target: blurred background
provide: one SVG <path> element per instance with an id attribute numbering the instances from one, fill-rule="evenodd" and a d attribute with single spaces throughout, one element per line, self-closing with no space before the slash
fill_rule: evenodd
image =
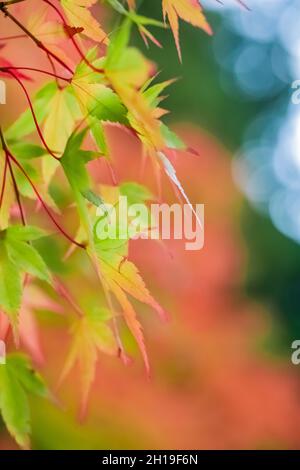
<path id="1" fill-rule="evenodd" d="M 300 200 L 300 106 L 292 102 L 292 83 L 300 78 L 299 0 L 246 0 L 249 11 L 233 0 L 224 0 L 223 5 L 213 0 L 202 0 L 214 32 L 212 38 L 182 22 L 180 26 L 183 61 L 181 66 L 170 31 L 156 29 L 155 34 L 164 48 L 152 46 L 147 50 L 138 34 L 134 34 L 133 41 L 157 65 L 161 80 L 173 77 L 180 78 L 172 87 L 165 106 L 171 111 L 167 121 L 199 155 L 178 152 L 176 163 L 178 174 L 193 203 L 205 203 L 205 248 L 200 252 L 186 252 L 178 241 L 169 243 L 165 249 L 151 241 L 135 241 L 130 251 L 155 296 L 170 313 L 170 322 L 162 326 L 149 311 L 140 308 L 152 370 L 152 377 L 147 381 L 134 343 L 124 329 L 125 342 L 136 361 L 128 368 L 115 359 L 100 357 L 96 382 L 93 388 L 87 419 L 81 424 L 76 418 L 78 399 L 75 372 L 58 392 L 59 406 L 36 400 L 32 403 L 33 431 L 33 449 L 91 448 L 96 449 L 279 449 L 300 448 L 300 389 L 299 368 L 291 363 L 291 342 L 300 338 L 300 217 L 298 211 Z M 41 370 L 54 388 L 68 347 L 64 318 L 37 311 L 46 361 Z M 140 148 L 134 139 L 116 130 L 110 130 L 110 137 L 117 174 L 121 181 L 139 179 Z M 8 125 L 26 104 L 18 91 L 9 85 L 10 106 L 8 110 L 0 109 L 1 121 Z M 144 0 L 140 6 L 141 14 L 161 19 L 161 0 Z M 0 449 L 15 446 L 2 427 Z M 25 65 L 19 48 L 14 44 L 18 65 Z M 11 33 L 11 29 L 2 18 L 0 32 Z M 54 245 L 53 255 L 59 268 L 59 247 Z M 100 168 L 94 171 L 100 182 L 104 178 Z M 35 50 L 30 57 L 38 62 L 38 54 Z M 167 187 L 165 197 L 172 199 L 171 191 Z M 76 279 L 74 274 L 73 287 L 76 293 Z M 150 177 L 142 182 L 151 185 Z"/>

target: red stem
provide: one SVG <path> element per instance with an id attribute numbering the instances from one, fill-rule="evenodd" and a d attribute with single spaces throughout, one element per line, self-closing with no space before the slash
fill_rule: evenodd
<path id="1" fill-rule="evenodd" d="M 48 59 L 52 69 L 53 75 L 55 76 L 55 80 L 58 88 L 60 90 L 62 90 L 63 87 L 60 85 L 58 77 L 56 73 L 56 70 L 55 65 L 53 60 L 49 54 L 47 54 Z M 70 79 L 69 84 L 71 81 Z"/>
<path id="2" fill-rule="evenodd" d="M 0 67 L 0 71 L 9 73 L 10 70 L 22 70 L 36 72 L 44 74 L 59 79 L 66 81 L 69 83 L 71 83 L 71 79 L 66 78 L 51 72 L 42 70 L 40 69 L 29 67 L 18 67 L 10 66 L 8 67 Z"/>
<path id="3" fill-rule="evenodd" d="M 14 78 L 19 84 L 23 90 L 29 104 L 34 121 L 37 131 L 42 142 L 45 148 L 50 155 L 57 160 L 59 160 L 59 159 L 48 146 L 44 138 L 41 130 L 38 123 L 33 107 L 30 97 L 23 83 L 22 82 L 14 72 L 10 70 L 7 70 L 7 74 L 8 73 L 14 77 Z"/>
<path id="4" fill-rule="evenodd" d="M 84 313 L 76 302 L 72 295 L 69 291 L 66 286 L 64 286 L 62 282 L 57 278 L 54 279 L 55 287 L 57 293 L 61 296 L 68 302 L 79 317 L 84 317 Z"/>
<path id="5" fill-rule="evenodd" d="M 74 71 L 62 60 L 54 53 L 50 50 L 38 39 L 16 18 L 10 13 L 4 5 L 1 9 L 1 10 L 6 18 L 7 17 L 17 25 L 28 37 L 32 39 L 37 46 L 47 54 L 48 54 L 54 59 L 63 67 L 73 76 L 74 75 Z"/>
<path id="6" fill-rule="evenodd" d="M 71 243 L 73 243 L 79 247 L 85 249 L 84 245 L 79 243 L 75 240 L 70 237 L 65 231 L 58 223 L 51 213 L 47 206 L 43 200 L 35 186 L 28 175 L 26 173 L 22 166 L 19 163 L 10 153 L 9 156 L 15 164 L 20 170 L 24 175 L 29 182 L 33 189 L 37 197 L 47 214 L 58 229 Z"/>
<path id="7" fill-rule="evenodd" d="M 9 157 L 9 153 L 7 149 L 5 151 L 6 158 L 7 160 L 10 173 L 13 184 L 14 189 L 17 202 L 19 209 L 20 215 L 22 222 L 22 223 L 25 227 L 26 223 L 25 214 L 22 205 L 20 195 L 15 177 L 11 164 Z"/>
<path id="8" fill-rule="evenodd" d="M 54 224 L 58 229 L 64 236 L 67 239 L 72 243 L 79 247 L 84 249 L 86 248 L 84 244 L 79 243 L 67 234 L 67 232 L 63 229 L 52 215 L 50 211 L 45 203 L 31 179 L 16 158 L 7 150 L 8 156 L 19 169 L 23 174 L 28 181 L 36 195 L 39 201 L 43 207 L 45 211 Z"/>
<path id="9" fill-rule="evenodd" d="M 22 166 L 18 161 L 11 153 L 8 148 L 6 144 L 2 130 L 0 125 L 0 141 L 6 157 L 8 160 L 8 164 L 10 167 L 10 158 L 17 167 L 18 167 L 29 183 L 34 191 L 37 197 L 47 214 L 54 224 L 63 235 L 72 243 L 81 248 L 86 249 L 85 245 L 79 243 L 70 237 L 58 223 L 52 215 L 50 211 L 42 198 L 39 193 L 31 179 Z"/>
<path id="10" fill-rule="evenodd" d="M 0 38 L 0 41 L 4 41 L 16 39 L 26 38 L 28 37 L 24 34 L 19 34 L 21 35 L 16 35 L 4 37 Z"/>
<path id="11" fill-rule="evenodd" d="M 0 209 L 1 209 L 3 202 L 4 195 L 5 191 L 6 183 L 7 170 L 8 166 L 8 159 L 6 153 L 5 154 L 5 160 L 3 176 L 1 189 L 0 202 Z"/>

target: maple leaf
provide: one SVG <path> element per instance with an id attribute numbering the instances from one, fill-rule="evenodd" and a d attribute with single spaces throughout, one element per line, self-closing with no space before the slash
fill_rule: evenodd
<path id="1" fill-rule="evenodd" d="M 83 115 L 96 116 L 99 121 L 105 120 L 118 121 L 122 121 L 125 113 L 125 109 L 120 100 L 110 87 L 108 88 L 103 75 L 91 69 L 85 61 L 81 61 L 76 68 L 71 84 L 72 88 L 81 108 Z M 88 51 L 86 58 L 94 67 L 102 67 L 105 58 L 97 58 L 97 46 Z"/>
<path id="2" fill-rule="evenodd" d="M 49 21 L 47 18 L 48 14 L 48 10 L 46 5 L 40 5 L 29 17 L 26 23 L 27 29 L 38 39 L 53 53 L 58 57 L 65 63 L 71 65 L 70 59 L 63 49 L 59 45 L 60 42 L 66 39 L 66 32 L 64 27 L 60 23 L 53 21 Z"/>
<path id="3" fill-rule="evenodd" d="M 42 6 L 33 12 L 29 17 L 26 25 L 32 34 L 36 37 L 42 40 L 44 44 L 56 44 L 60 40 L 64 39 L 65 37 L 63 26 L 57 22 L 47 20 L 47 6 Z"/>
<path id="4" fill-rule="evenodd" d="M 50 398 L 50 394 L 41 376 L 33 370 L 30 360 L 24 355 L 15 353 L 7 355 L 5 367 L 0 367 L 0 412 L 10 434 L 14 437 L 16 441 L 22 448 L 27 449 L 31 446 L 29 437 L 30 431 L 30 411 L 28 395 L 31 394 L 45 398 Z"/>
<path id="5" fill-rule="evenodd" d="M 152 296 L 146 286 L 136 266 L 132 262 L 128 260 L 128 246 L 131 232 L 130 227 L 130 218 L 127 230 L 123 231 L 121 219 L 128 218 L 127 212 L 119 214 L 119 219 L 115 220 L 110 220 L 110 215 L 106 213 L 105 220 L 101 217 L 96 221 L 94 229 L 95 239 L 95 246 L 99 261 L 104 283 L 106 284 L 108 290 L 112 292 L 118 301 L 122 308 L 125 320 L 131 332 L 136 340 L 142 354 L 147 373 L 149 373 L 150 368 L 143 335 L 142 327 L 137 317 L 137 315 L 131 303 L 128 298 L 128 295 L 143 303 L 152 307 L 159 315 L 162 319 L 166 318 L 164 311 Z M 120 188 L 106 186 L 108 187 L 102 187 L 101 193 L 106 204 L 117 202 L 120 194 Z M 122 188 L 125 194 L 131 194 L 131 199 L 136 197 L 140 200 L 144 200 L 151 196 L 145 190 L 141 192 L 141 187 L 128 185 Z M 106 229 L 117 235 L 113 238 L 109 236 L 102 239 L 97 237 L 99 219 L 101 223 L 100 231 L 103 227 L 103 220 Z"/>
<path id="6" fill-rule="evenodd" d="M 100 25 L 97 20 L 93 17 L 88 8 L 94 5 L 98 0 L 61 0 L 61 4 L 69 21 L 72 27 L 76 27 L 83 28 L 83 34 L 91 39 L 100 43 L 108 44 L 108 38 L 106 34 L 102 29 Z"/>
<path id="7" fill-rule="evenodd" d="M 148 47 L 148 39 L 150 40 L 159 47 L 163 47 L 160 43 L 154 36 L 147 28 L 147 26 L 165 27 L 165 24 L 152 18 L 149 18 L 142 15 L 137 14 L 134 10 L 136 4 L 135 0 L 129 0 L 127 1 L 129 8 L 128 12 L 122 3 L 118 0 L 107 0 L 110 5 L 120 14 L 128 18 L 137 25 L 139 31 L 147 47 Z"/>
<path id="8" fill-rule="evenodd" d="M 122 103 L 120 97 L 109 87 L 104 75 L 91 69 L 91 68 L 84 60 L 77 65 L 71 84 L 73 91 L 81 110 L 83 116 L 85 116 L 88 125 L 101 153 L 107 157 L 107 148 L 102 127 L 102 122 L 105 121 L 119 122 L 126 123 L 126 111 L 125 107 Z M 103 67 L 104 57 L 97 58 L 97 47 L 94 47 L 87 52 L 86 59 L 96 68 Z"/>
<path id="9" fill-rule="evenodd" d="M 62 89 L 55 87 L 53 96 L 47 104 L 48 113 L 43 125 L 45 139 L 49 147 L 55 152 L 57 156 L 61 156 L 66 146 L 67 142 L 73 131 L 76 121 L 81 118 L 81 113 L 78 105 L 70 87 Z"/>
<path id="10" fill-rule="evenodd" d="M 35 363 L 41 365 L 44 363 L 44 354 L 42 349 L 41 340 L 37 323 L 34 312 L 37 310 L 46 310 L 58 314 L 62 314 L 63 311 L 61 306 L 51 299 L 38 287 L 31 283 L 25 287 L 25 289 L 20 310 L 19 319 L 19 327 L 20 343 L 30 355 L 30 356 Z M 10 323 L 8 316 L 4 313 L 0 311 L 0 338 L 4 338 Z"/>
<path id="11" fill-rule="evenodd" d="M 131 20 L 125 20 L 123 24 L 113 39 L 106 58 L 105 67 L 106 76 L 124 104 L 128 111 L 128 118 L 133 129 L 137 131 L 146 144 L 147 141 L 150 146 L 157 148 L 163 148 L 164 144 L 160 130 L 160 123 L 154 115 L 150 106 L 140 89 L 149 78 L 153 70 L 151 64 L 140 52 L 133 48 L 128 46 L 131 24 Z"/>
<path id="12" fill-rule="evenodd" d="M 71 345 L 64 367 L 59 380 L 59 384 L 64 380 L 76 363 L 79 365 L 81 388 L 81 406 L 80 415 L 82 419 L 85 413 L 91 387 L 94 379 L 98 357 L 98 352 L 103 352 L 108 355 L 117 356 L 118 352 L 118 347 L 112 331 L 105 321 L 110 318 L 110 314 L 104 309 L 89 311 L 86 315 L 78 316 L 72 320 L 70 332 L 72 338 Z"/>
<path id="13" fill-rule="evenodd" d="M 22 296 L 22 274 L 27 273 L 46 281 L 50 282 L 51 276 L 43 259 L 34 246 L 28 243 L 44 236 L 44 232 L 34 227 L 13 225 L 9 227 L 5 230 L 0 232 L 0 269 L 1 273 L 0 282 L 0 305 L 3 310 L 8 316 L 13 327 L 15 338 L 18 339 L 19 335 L 18 329 L 19 325 L 19 310 L 21 306 Z"/>
<path id="14" fill-rule="evenodd" d="M 43 135 L 48 146 L 55 154 L 59 159 L 64 151 L 68 140 L 74 129 L 76 123 L 82 116 L 80 107 L 74 95 L 72 87 L 68 86 L 63 89 L 59 88 L 56 82 L 49 82 L 41 88 L 32 101 L 37 120 L 43 131 Z M 16 147 L 16 143 L 20 138 L 32 133 L 35 129 L 35 125 L 30 110 L 26 110 L 7 132 L 6 135 L 10 142 L 10 146 L 12 150 L 19 159 L 23 159 L 25 154 L 29 153 L 33 158 L 37 149 L 31 146 L 27 152 L 25 143 L 20 143 Z M 54 202 L 47 192 L 42 190 L 48 187 L 59 164 L 58 160 L 48 157 L 42 159 L 42 174 L 43 178 L 36 179 L 34 169 L 30 167 L 27 158 L 23 163 L 31 174 L 33 170 L 32 178 L 36 184 L 45 201 L 52 208 L 57 211 Z M 24 196 L 36 199 L 36 195 L 26 181 L 26 193 L 22 192 Z M 43 151 L 36 156 L 41 156 L 46 155 L 47 151 Z"/>
<path id="15" fill-rule="evenodd" d="M 32 284 L 27 285 L 25 289 L 22 304 L 20 310 L 19 326 L 20 334 L 20 343 L 24 345 L 24 347 L 30 355 L 32 359 L 36 364 L 41 365 L 44 363 L 44 353 L 42 347 L 39 329 L 35 313 L 38 310 L 46 310 L 53 313 L 60 314 L 64 313 L 62 307 L 50 298 L 37 286 L 31 283 Z"/>
<path id="16" fill-rule="evenodd" d="M 163 14 L 165 22 L 167 16 L 173 32 L 174 37 L 180 60 L 182 60 L 180 44 L 179 37 L 179 24 L 178 17 L 194 26 L 202 29 L 208 33 L 208 34 L 212 34 L 212 31 L 202 11 L 202 8 L 197 0 L 163 0 L 162 4 L 163 8 Z"/>
<path id="17" fill-rule="evenodd" d="M 122 256 L 114 253 L 106 253 L 101 250 L 101 246 L 98 245 L 98 250 L 101 270 L 108 288 L 115 296 L 122 308 L 125 320 L 130 330 L 137 342 L 141 351 L 147 373 L 149 374 L 150 368 L 143 335 L 142 327 L 138 319 L 135 311 L 126 294 L 128 294 L 140 301 L 149 305 L 155 309 L 164 318 L 163 310 L 153 298 L 146 287 L 144 282 L 138 270 L 134 264 L 126 259 Z"/>
<path id="18" fill-rule="evenodd" d="M 56 165 L 58 160 L 50 158 L 43 158 L 40 166 L 39 162 L 39 157 L 46 156 L 47 151 L 39 146 L 22 142 L 11 141 L 10 148 L 14 154 L 22 164 L 24 170 L 31 180 L 43 201 L 57 213 L 60 212 L 54 201 L 48 191 L 49 183 L 57 166 L 53 166 L 53 161 Z M 5 224 L 9 221 L 10 216 L 16 206 L 13 205 L 16 199 L 13 188 L 13 184 L 10 175 L 6 180 L 5 189 L 3 197 L 3 210 L 0 215 L 0 227 L 6 228 Z M 23 173 L 18 167 L 14 173 L 20 194 L 24 197 L 36 201 L 38 200 L 37 195 L 30 183 Z M 42 166 L 42 172 L 39 170 Z"/>
<path id="19" fill-rule="evenodd" d="M 147 111 L 149 116 L 148 121 L 149 121 L 151 117 L 150 126 L 146 127 L 144 122 L 141 119 L 139 115 L 130 111 L 128 115 L 128 119 L 131 125 L 137 132 L 145 148 L 149 153 L 153 153 L 153 148 L 156 150 L 165 147 L 166 143 L 163 133 L 164 126 L 165 127 L 159 119 L 169 112 L 159 107 L 159 105 L 164 98 L 159 96 L 162 91 L 174 82 L 174 80 L 166 81 L 162 83 L 158 83 L 150 87 L 153 77 L 150 80 L 146 82 L 140 91 L 141 98 Z M 153 132 L 155 129 L 158 140 L 153 140 Z"/>

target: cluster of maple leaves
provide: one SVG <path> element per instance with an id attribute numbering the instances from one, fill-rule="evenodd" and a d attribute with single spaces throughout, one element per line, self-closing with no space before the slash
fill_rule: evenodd
<path id="1" fill-rule="evenodd" d="M 64 379 L 75 364 L 79 363 L 82 394 L 81 412 L 85 412 L 99 351 L 128 360 L 118 330 L 118 316 L 115 305 L 116 300 L 126 322 L 141 350 L 147 372 L 149 367 L 142 329 L 130 298 L 134 298 L 153 307 L 163 319 L 164 311 L 150 294 L 137 268 L 128 258 L 129 234 L 125 240 L 97 240 L 94 229 L 97 222 L 95 206 L 105 206 L 105 202 L 116 204 L 120 194 L 133 198 L 134 202 L 146 202 L 153 197 L 147 189 L 135 183 L 96 188 L 86 166 L 88 162 L 98 158 L 105 158 L 110 166 L 110 151 L 106 136 L 107 127 L 113 125 L 129 129 L 141 142 L 145 156 L 151 159 L 156 174 L 164 171 L 179 192 L 187 199 L 168 156 L 168 150 L 184 149 L 184 143 L 161 121 L 167 111 L 160 106 L 163 99 L 162 94 L 172 81 L 158 83 L 151 62 L 138 50 L 129 45 L 131 28 L 136 26 L 146 43 L 150 41 L 160 45 L 151 31 L 151 27 L 166 27 L 167 19 L 173 32 L 180 59 L 179 18 L 211 34 L 211 29 L 197 0 L 162 0 L 164 23 L 137 14 L 135 0 L 128 0 L 127 5 L 118 0 L 105 1 L 121 16 L 120 25 L 108 35 L 89 9 L 96 4 L 96 0 L 41 0 L 39 9 L 27 17 L 17 18 L 14 14 L 14 3 L 26 3 L 31 0 L 10 0 L 0 3 L 0 9 L 7 21 L 15 24 L 20 30 L 20 37 L 32 41 L 48 58 L 49 70 L 21 67 L 5 58 L 5 45 L 8 38 L 0 40 L 4 54 L 0 58 L 0 76 L 16 81 L 28 101 L 28 109 L 7 129 L 0 128 L 1 139 L 0 164 L 0 300 L 2 325 L 0 331 L 2 339 L 7 339 L 11 328 L 17 345 L 26 328 L 35 336 L 34 320 L 30 313 L 28 292 L 36 278 L 49 285 L 75 308 L 76 314 L 71 322 L 71 346 L 60 380 Z M 48 232 L 27 222 L 26 200 L 37 201 L 38 211 L 44 211 L 57 231 L 70 242 L 69 258 L 74 248 L 82 251 L 89 259 L 97 274 L 105 295 L 106 304 L 91 311 L 84 311 L 76 305 L 67 289 L 47 265 L 36 247 L 36 241 L 51 236 Z M 7 358 L 7 367 L 0 367 L 0 411 L 8 429 L 21 447 L 29 447 L 30 418 L 27 394 L 33 393 L 46 397 L 51 396 L 41 377 L 32 371 L 30 359 L 18 353 L 10 353 Z M 77 234 L 73 237 L 59 223 L 59 209 L 49 190 L 57 171 L 62 171 L 68 183 L 72 201 L 76 204 L 79 222 Z M 31 98 L 26 87 L 26 81 L 33 80 L 34 74 L 42 74 L 50 80 Z M 64 47 L 67 40 L 79 57 L 75 63 Z M 28 346 L 35 360 L 37 356 L 37 347 L 34 340 Z M 94 150 L 86 149 L 88 137 L 92 137 Z M 50 302 L 50 309 L 58 308 Z M 39 144 L 33 136 L 38 136 Z"/>

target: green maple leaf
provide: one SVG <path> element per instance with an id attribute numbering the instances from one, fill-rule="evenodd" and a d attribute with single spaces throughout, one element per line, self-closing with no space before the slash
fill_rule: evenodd
<path id="1" fill-rule="evenodd" d="M 30 109 L 27 109 L 13 124 L 6 132 L 5 135 L 10 145 L 11 142 L 19 142 L 21 138 L 26 136 L 34 132 L 36 128 L 32 114 Z M 43 121 L 46 117 L 48 112 L 49 107 L 49 103 L 55 94 L 57 90 L 57 86 L 55 82 L 50 82 L 41 88 L 36 94 L 33 100 L 33 106 L 37 119 L 39 123 Z"/>
<path id="2" fill-rule="evenodd" d="M 28 273 L 41 279 L 50 282 L 51 278 L 47 266 L 38 251 L 28 243 L 45 235 L 46 233 L 35 227 L 12 226 L 0 233 L 0 305 L 10 318 L 16 334 L 17 326 L 18 312 L 20 307 L 22 295 L 22 273 Z"/>
<path id="3" fill-rule="evenodd" d="M 18 312 L 21 302 L 22 292 L 21 281 L 21 277 L 20 272 L 16 265 L 11 260 L 8 255 L 6 246 L 2 240 L 0 242 L 0 305 L 3 310 L 9 315 L 13 323 L 15 324 L 17 320 L 17 316 Z"/>
<path id="4" fill-rule="evenodd" d="M 43 397 L 48 397 L 49 393 L 41 377 L 32 368 L 30 361 L 26 356 L 19 354 L 12 354 L 7 356 L 6 360 L 6 364 L 0 367 L 0 411 L 7 429 L 21 447 L 29 449 L 30 443 L 29 435 L 31 430 L 30 421 L 30 411 L 29 406 L 28 393 Z"/>

